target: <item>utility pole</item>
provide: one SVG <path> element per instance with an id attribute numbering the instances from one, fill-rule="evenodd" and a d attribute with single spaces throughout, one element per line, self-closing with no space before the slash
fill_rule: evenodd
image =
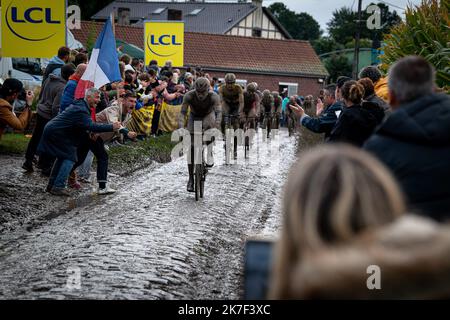
<path id="1" fill-rule="evenodd" d="M 362 0 L 358 0 L 358 18 L 356 26 L 355 46 L 354 50 L 353 71 L 353 77 L 356 81 L 357 80 L 358 74 L 359 58 L 360 44 L 361 21 L 362 9 Z"/>

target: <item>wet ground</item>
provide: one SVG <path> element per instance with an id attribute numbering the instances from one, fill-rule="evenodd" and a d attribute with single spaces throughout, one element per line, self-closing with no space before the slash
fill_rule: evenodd
<path id="1" fill-rule="evenodd" d="M 37 299 L 227 299 L 238 299 L 242 297 L 243 248 L 246 237 L 259 234 L 274 235 L 279 227 L 282 189 L 289 167 L 295 159 L 296 139 L 283 130 L 277 140 L 256 142 L 251 151 L 251 159 L 244 162 L 240 147 L 239 163 L 223 166 L 223 149 L 220 143 L 216 145 L 215 167 L 208 173 L 205 189 L 205 199 L 195 202 L 193 193 L 186 193 L 187 173 L 185 158 L 180 158 L 163 165 L 155 164 L 130 176 L 112 178 L 119 190 L 116 194 L 103 197 L 95 196 L 88 190 L 73 199 L 61 199 L 44 193 L 45 181 L 36 173 L 25 175 L 7 166 L 17 166 L 17 158 L 1 157 L 0 210 L 4 218 L 0 240 L 0 298 Z M 30 201 L 18 201 L 15 197 L 19 191 L 30 197 Z"/>

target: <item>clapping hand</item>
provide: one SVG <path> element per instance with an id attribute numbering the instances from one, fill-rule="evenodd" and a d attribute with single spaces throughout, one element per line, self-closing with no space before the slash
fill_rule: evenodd
<path id="1" fill-rule="evenodd" d="M 113 130 L 116 131 L 114 130 L 119 130 L 121 127 L 121 122 L 117 121 L 118 122 L 114 122 L 113 125 Z"/>
<path id="2" fill-rule="evenodd" d="M 294 112 L 297 117 L 301 117 L 303 116 L 305 112 L 303 108 L 296 103 L 289 105 L 290 109 Z"/>
<path id="3" fill-rule="evenodd" d="M 321 99 L 319 98 L 317 99 L 316 110 L 316 115 L 319 116 L 321 116 L 319 115 L 323 112 L 324 106 L 324 105 Z"/>
<path id="4" fill-rule="evenodd" d="M 137 135 L 137 133 L 132 131 L 131 131 L 129 132 L 128 132 L 127 136 L 129 137 L 127 138 L 134 139 L 135 139 Z"/>

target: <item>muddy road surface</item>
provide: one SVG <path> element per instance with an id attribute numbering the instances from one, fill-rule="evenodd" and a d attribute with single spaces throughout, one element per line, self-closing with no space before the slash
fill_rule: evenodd
<path id="1" fill-rule="evenodd" d="M 252 148 L 250 159 L 244 162 L 242 148 L 239 149 L 238 163 L 223 166 L 223 146 L 218 142 L 215 147 L 215 165 L 207 176 L 205 188 L 205 199 L 195 202 L 193 193 L 186 193 L 187 171 L 185 158 L 179 158 L 167 164 L 152 167 L 137 172 L 120 183 L 118 193 L 104 197 L 87 196 L 85 206 L 73 205 L 73 209 L 50 218 L 44 223 L 29 229 L 20 228 L 10 232 L 4 231 L 0 236 L 0 299 L 238 299 L 242 297 L 243 257 L 245 240 L 248 236 L 264 234 L 274 236 L 279 228 L 282 190 L 288 171 L 296 156 L 296 137 L 290 137 L 283 129 L 276 140 L 264 141 L 259 136 Z M 49 196 L 49 203 L 35 210 L 45 210 L 53 198 Z M 58 200 L 70 204 L 71 199 Z"/>

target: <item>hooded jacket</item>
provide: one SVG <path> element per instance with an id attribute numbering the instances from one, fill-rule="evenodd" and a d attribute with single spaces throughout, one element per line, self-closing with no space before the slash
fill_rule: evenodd
<path id="1" fill-rule="evenodd" d="M 411 210 L 431 217 L 439 221 L 450 219 L 450 97 L 444 94 L 431 94 L 399 107 L 390 116 L 367 142 L 364 147 L 380 159 L 395 175 L 407 197 Z"/>
<path id="2" fill-rule="evenodd" d="M 66 80 L 58 76 L 51 74 L 47 80 L 44 85 L 43 90 L 41 97 L 37 106 L 37 113 L 44 118 L 48 120 L 54 118 L 58 114 L 61 102 L 61 96 L 66 84 Z"/>
<path id="3" fill-rule="evenodd" d="M 361 236 L 348 244 L 325 249 L 304 256 L 302 262 L 294 268 L 290 291 L 288 297 L 296 299 L 441 299 L 450 298 L 450 226 L 438 224 L 429 219 L 411 215 L 406 215 L 395 222 Z"/>

